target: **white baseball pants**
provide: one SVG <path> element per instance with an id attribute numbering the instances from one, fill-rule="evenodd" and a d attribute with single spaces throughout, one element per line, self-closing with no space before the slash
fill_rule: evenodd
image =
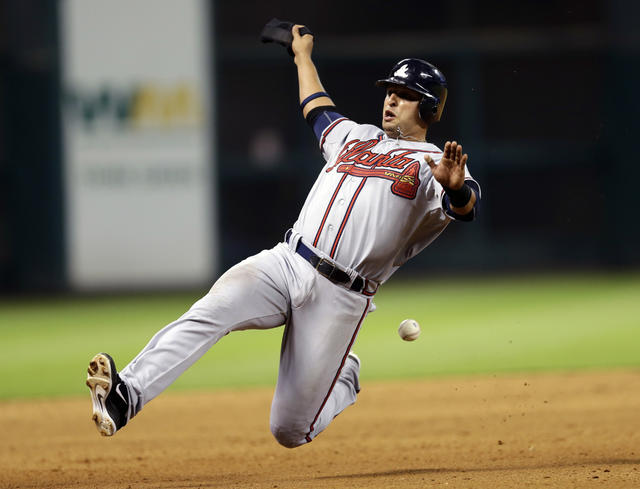
<path id="1" fill-rule="evenodd" d="M 272 434 L 282 445 L 292 448 L 311 441 L 344 409 L 355 402 L 358 385 L 359 366 L 353 358 L 347 357 L 370 306 L 370 298 L 335 284 L 316 272 L 308 262 L 293 251 L 298 239 L 291 239 L 290 244 L 282 243 L 245 260 L 230 269 L 216 281 L 211 290 L 181 317 L 158 332 L 147 345 L 119 374 L 129 387 L 131 399 L 131 416 L 137 414 L 143 406 L 162 392 L 224 336 L 233 331 L 251 329 L 266 329 L 285 325 L 281 353 L 278 379 L 272 404 L 270 422 Z"/>

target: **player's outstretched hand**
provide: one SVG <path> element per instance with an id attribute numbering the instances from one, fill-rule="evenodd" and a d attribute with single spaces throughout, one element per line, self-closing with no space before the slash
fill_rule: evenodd
<path id="1" fill-rule="evenodd" d="M 299 31 L 300 27 L 301 28 L 305 26 L 297 24 L 293 26 L 292 31 L 293 39 L 291 47 L 295 57 L 302 56 L 306 56 L 310 57 L 313 49 L 313 35 L 307 34 L 300 36 Z"/>
<path id="2" fill-rule="evenodd" d="M 456 190 L 460 189 L 464 185 L 465 177 L 465 166 L 469 155 L 462 153 L 462 145 L 453 140 L 453 142 L 447 141 L 445 145 L 443 155 L 438 164 L 426 153 L 425 160 L 429 165 L 435 179 L 444 187 Z"/>

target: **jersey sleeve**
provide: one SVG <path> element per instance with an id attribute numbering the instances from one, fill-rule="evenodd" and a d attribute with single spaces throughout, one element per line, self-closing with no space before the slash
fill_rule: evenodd
<path id="1" fill-rule="evenodd" d="M 326 161 L 332 159 L 346 141 L 349 134 L 359 125 L 335 111 L 330 109 L 326 109 L 317 114 L 312 122 L 312 128 L 318 140 L 320 150 Z"/>

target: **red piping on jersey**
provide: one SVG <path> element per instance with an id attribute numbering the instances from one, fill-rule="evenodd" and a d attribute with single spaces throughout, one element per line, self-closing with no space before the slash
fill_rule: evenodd
<path id="1" fill-rule="evenodd" d="M 338 119 L 331 124 L 325 131 L 320 144 L 320 150 L 322 153 L 323 149 L 323 146 L 328 135 L 333 129 L 338 124 L 343 121 L 347 120 L 349 120 L 345 117 Z"/>
<path id="2" fill-rule="evenodd" d="M 359 194 L 363 187 L 367 179 L 365 176 L 362 180 L 359 186 L 353 196 L 350 203 L 337 234 L 335 239 L 329 256 L 333 259 L 335 254 L 338 243 L 344 230 L 344 228 Z"/>
<path id="3" fill-rule="evenodd" d="M 312 441 L 311 434 L 314 430 L 314 426 L 318 418 L 330 396 L 338 379 L 345 364 L 347 357 L 356 338 L 359 330 L 364 319 L 365 318 L 370 306 L 371 299 L 367 299 L 367 303 L 364 311 L 359 321 L 349 344 L 343 356 L 340 366 L 337 371 L 330 388 L 324 399 L 311 424 L 308 432 L 305 437 L 306 441 L 311 442 Z"/>
<path id="4" fill-rule="evenodd" d="M 328 205 L 320 225 L 314 240 L 313 243 L 313 247 L 317 246 L 320 236 L 329 213 L 337 195 L 343 183 L 347 176 L 346 172 L 339 182 L 337 187 L 334 192 Z"/>

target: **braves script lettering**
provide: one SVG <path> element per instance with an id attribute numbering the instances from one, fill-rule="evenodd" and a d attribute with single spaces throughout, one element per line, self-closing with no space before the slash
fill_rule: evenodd
<path id="1" fill-rule="evenodd" d="M 414 199 L 420 184 L 419 175 L 420 166 L 419 162 L 407 156 L 417 151 L 397 148 L 385 153 L 378 153 L 370 151 L 380 140 L 374 139 L 364 141 L 356 140 L 348 141 L 339 154 L 334 165 L 326 169 L 327 173 L 337 167 L 337 172 L 363 177 L 373 177 L 386 179 L 392 181 L 391 189 L 392 193 L 405 198 Z"/>

